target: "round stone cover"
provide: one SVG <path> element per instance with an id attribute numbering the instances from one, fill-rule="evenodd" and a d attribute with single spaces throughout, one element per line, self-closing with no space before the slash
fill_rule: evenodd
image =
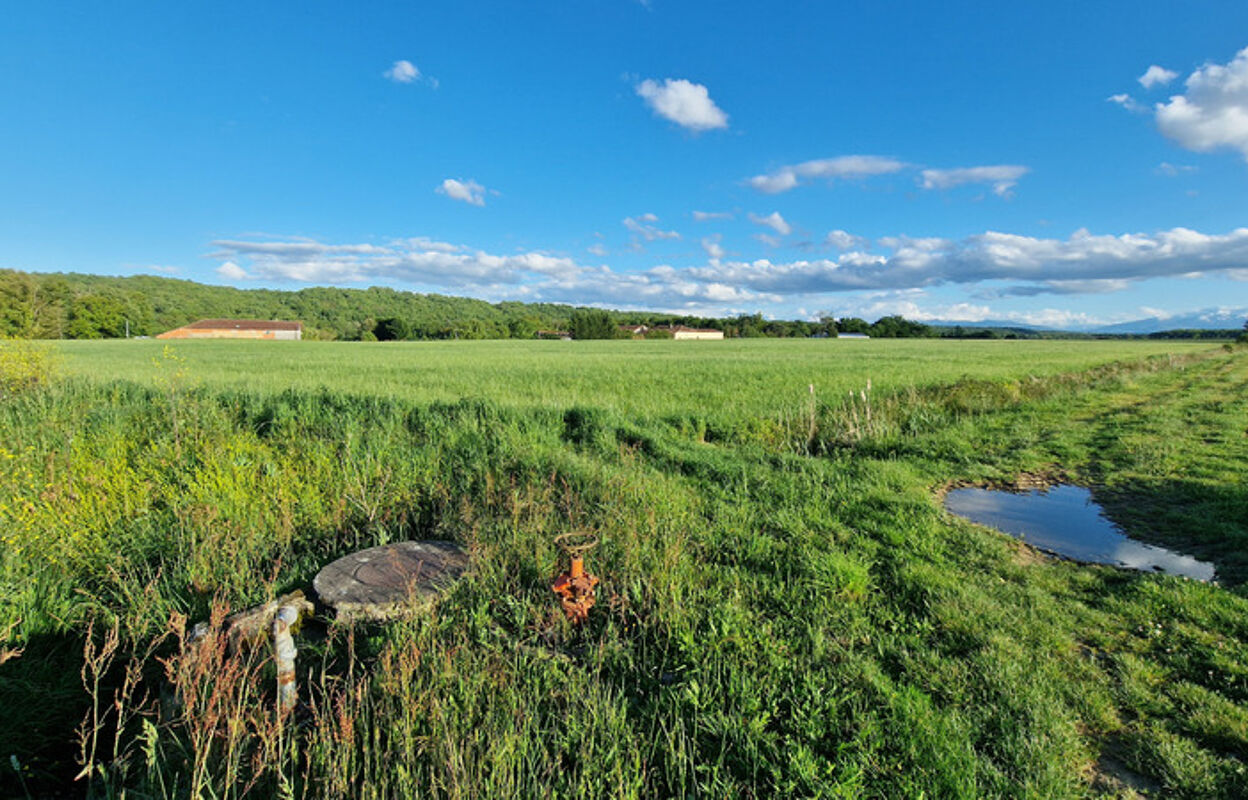
<path id="1" fill-rule="evenodd" d="M 361 618 L 382 620 L 408 613 L 423 605 L 462 576 L 468 566 L 468 553 L 462 546 L 446 541 L 428 540 L 392 543 L 348 554 L 323 568 L 315 577 L 313 586 L 321 601 L 335 611 L 338 618 Z"/>

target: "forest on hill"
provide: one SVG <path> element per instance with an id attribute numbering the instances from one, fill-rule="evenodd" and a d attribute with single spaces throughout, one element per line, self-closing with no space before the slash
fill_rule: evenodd
<path id="1" fill-rule="evenodd" d="M 0 337 L 48 339 L 89 339 L 152 336 L 200 319 L 223 318 L 299 320 L 304 323 L 304 338 L 329 340 L 532 339 L 538 331 L 578 331 L 581 338 L 608 338 L 619 335 L 620 324 L 683 325 L 723 330 L 728 337 L 805 337 L 857 331 L 885 338 L 934 335 L 928 326 L 890 316 L 873 323 L 851 317 L 836 321 L 767 320 L 760 314 L 721 318 L 642 312 L 583 309 L 561 304 L 509 302 L 491 303 L 477 299 L 403 291 L 382 287 L 359 289 L 315 287 L 291 291 L 213 286 L 180 279 L 146 275 L 122 277 L 66 273 L 31 273 L 0 269 Z"/>
<path id="2" fill-rule="evenodd" d="M 935 327 L 890 314 L 873 322 L 853 317 L 824 317 L 817 321 L 766 319 L 759 313 L 717 318 L 649 312 L 590 309 L 558 304 L 509 301 L 494 303 L 471 298 L 411 292 L 376 286 L 365 289 L 314 287 L 295 290 L 241 289 L 157 276 L 107 276 L 72 273 L 34 273 L 0 269 L 0 338 L 53 339 L 92 339 L 150 336 L 202 319 L 221 318 L 297 320 L 304 324 L 304 338 L 326 340 L 532 339 L 540 331 L 569 331 L 577 338 L 627 338 L 620 325 L 679 326 L 721 329 L 728 338 L 834 336 L 840 333 L 863 333 L 875 338 L 1015 339 L 1022 338 L 1146 338 L 1141 336 L 1085 334 L 1014 327 L 964 325 Z M 1152 332 L 1147 338 L 1228 339 L 1240 332 L 1203 330 Z M 665 336 L 661 329 L 648 335 Z"/>

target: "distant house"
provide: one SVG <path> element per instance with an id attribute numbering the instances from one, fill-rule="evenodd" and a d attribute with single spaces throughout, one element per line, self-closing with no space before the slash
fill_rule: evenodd
<path id="1" fill-rule="evenodd" d="M 706 329 L 694 328 L 678 325 L 670 328 L 673 338 L 677 340 L 720 340 L 724 339 L 724 331 L 716 329 Z"/>
<path id="2" fill-rule="evenodd" d="M 620 325 L 619 328 L 621 332 L 634 336 L 644 336 L 649 329 L 646 325 L 643 324 L 639 325 Z"/>
<path id="3" fill-rule="evenodd" d="M 572 337 L 571 333 L 566 331 L 539 330 L 535 332 L 535 338 L 539 339 L 571 341 Z"/>
<path id="4" fill-rule="evenodd" d="M 298 321 L 250 320 L 226 319 L 206 319 L 156 335 L 158 339 L 251 339 L 274 340 L 300 340 L 302 335 L 302 323 Z"/>
<path id="5" fill-rule="evenodd" d="M 870 338 L 867 334 L 859 333 L 838 333 L 837 338 L 842 339 L 862 340 L 866 340 Z"/>

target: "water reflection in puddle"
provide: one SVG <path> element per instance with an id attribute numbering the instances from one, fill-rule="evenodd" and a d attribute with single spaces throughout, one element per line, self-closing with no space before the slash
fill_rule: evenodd
<path id="1" fill-rule="evenodd" d="M 996 528 L 1039 548 L 1081 561 L 1104 563 L 1146 571 L 1156 570 L 1204 581 L 1214 578 L 1214 565 L 1163 548 L 1130 539 L 1113 523 L 1104 516 L 1086 488 L 1073 486 L 1058 486 L 1047 489 L 1024 492 L 997 491 L 980 488 L 953 489 L 946 495 L 945 508 L 951 512 L 980 524 Z"/>

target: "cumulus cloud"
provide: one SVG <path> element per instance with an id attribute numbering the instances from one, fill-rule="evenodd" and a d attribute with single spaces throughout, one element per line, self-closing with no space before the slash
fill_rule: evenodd
<path id="1" fill-rule="evenodd" d="M 719 220 L 730 220 L 734 218 L 733 212 L 707 212 L 695 210 L 691 214 L 695 221 L 700 222 Z"/>
<path id="2" fill-rule="evenodd" d="M 829 232 L 825 238 L 824 244 L 840 251 L 845 251 L 857 248 L 862 249 L 868 246 L 868 242 L 865 238 L 851 234 L 845 231 L 837 229 Z"/>
<path id="3" fill-rule="evenodd" d="M 226 261 L 219 266 L 216 271 L 220 276 L 228 280 L 235 281 L 249 280 L 251 276 L 242 268 L 232 261 Z"/>
<path id="4" fill-rule="evenodd" d="M 396 83 L 409 84 L 420 82 L 426 83 L 436 89 L 438 85 L 437 79 L 422 73 L 410 60 L 399 60 L 394 62 L 390 68 L 383 73 L 384 77 Z"/>
<path id="5" fill-rule="evenodd" d="M 621 222 L 628 230 L 647 241 L 675 239 L 681 239 L 680 234 L 675 231 L 663 230 L 655 225 L 659 220 L 656 214 L 646 213 L 635 218 L 627 217 Z"/>
<path id="6" fill-rule="evenodd" d="M 484 195 L 487 189 L 472 179 L 464 181 L 448 178 L 435 190 L 453 199 L 477 206 L 485 206 Z"/>
<path id="7" fill-rule="evenodd" d="M 1165 85 L 1169 83 L 1178 76 L 1178 73 L 1164 68 L 1157 65 L 1151 65 L 1146 72 L 1137 79 L 1140 84 L 1147 90 L 1159 85 Z"/>
<path id="8" fill-rule="evenodd" d="M 840 303 L 835 310 L 821 315 L 849 316 L 871 319 L 889 315 L 900 315 L 915 321 L 964 323 L 1005 322 L 1043 328 L 1067 329 L 1093 326 L 1125 319 L 1126 315 L 1115 318 L 1102 318 L 1084 313 L 1052 308 L 1023 311 L 1012 311 L 995 309 L 987 305 L 964 302 L 934 305 L 920 302 L 924 299 L 922 292 L 890 292 L 866 295 L 847 303 Z"/>
<path id="9" fill-rule="evenodd" d="M 384 245 L 366 244 L 329 244 L 307 239 L 262 241 L 244 240 L 219 240 L 212 243 L 217 249 L 210 257 L 228 259 L 217 271 L 264 279 L 329 284 L 384 279 L 454 288 L 520 283 L 525 274 L 557 276 L 573 273 L 582 269 L 570 259 L 537 252 L 501 256 L 417 237 L 397 240 Z M 248 262 L 249 271 L 237 266 L 240 261 Z"/>
<path id="10" fill-rule="evenodd" d="M 737 285 L 756 291 L 790 294 L 929 287 L 950 284 L 971 284 L 994 280 L 1050 285 L 1055 281 L 1129 280 L 1248 269 L 1248 227 L 1220 236 L 1180 228 L 1150 234 L 1096 235 L 1080 230 L 1065 240 L 1036 238 L 992 231 L 958 240 L 935 238 L 888 237 L 877 240 L 880 246 L 893 252 L 886 254 L 849 251 L 836 258 L 775 263 L 765 259 L 748 262 L 727 262 L 708 272 L 705 268 L 691 268 L 694 277 Z"/>
<path id="11" fill-rule="evenodd" d="M 830 181 L 838 179 L 854 179 L 898 172 L 906 167 L 905 163 L 889 157 L 866 155 L 850 155 L 832 158 L 812 160 L 793 165 L 782 166 L 768 173 L 749 178 L 746 183 L 760 192 L 771 194 L 785 192 L 811 180 L 822 179 Z"/>
<path id="12" fill-rule="evenodd" d="M 1111 102 L 1121 106 L 1128 111 L 1137 113 L 1146 111 L 1147 107 L 1141 104 L 1129 95 L 1124 93 L 1119 93 L 1106 98 L 1107 102 Z"/>
<path id="13" fill-rule="evenodd" d="M 1155 108 L 1155 120 L 1160 131 L 1183 147 L 1200 153 L 1226 148 L 1237 150 L 1248 161 L 1248 48 L 1244 48 L 1227 65 L 1207 64 L 1193 72 L 1185 81 L 1185 93 L 1171 97 L 1167 103 L 1158 103 Z"/>
<path id="14" fill-rule="evenodd" d="M 230 281 L 248 279 L 326 284 L 377 282 L 397 283 L 428 290 L 460 292 L 496 299 L 514 299 L 678 311 L 707 314 L 782 302 L 782 297 L 715 280 L 694 279 L 687 271 L 662 264 L 640 272 L 618 272 L 607 266 L 586 266 L 564 257 L 533 251 L 502 256 L 464 246 L 430 248 L 420 243 L 441 244 L 418 236 L 384 244 L 330 244 L 308 239 L 256 240 L 233 239 L 213 242 L 216 250 L 208 256 L 225 261 L 217 271 Z"/>
<path id="15" fill-rule="evenodd" d="M 391 68 L 384 73 L 384 76 L 395 82 L 402 83 L 411 83 L 417 81 L 421 76 L 420 70 L 411 62 L 406 60 L 400 60 L 394 62 Z"/>
<path id="16" fill-rule="evenodd" d="M 636 85 L 635 91 L 656 114 L 694 132 L 728 127 L 728 116 L 711 100 L 707 87 L 684 79 L 669 79 L 660 83 L 649 78 Z"/>
<path id="17" fill-rule="evenodd" d="M 1019 179 L 1030 171 L 1028 167 L 1017 165 L 994 165 L 947 169 L 924 169 L 921 173 L 920 184 L 922 188 L 943 190 L 970 183 L 991 183 L 993 193 L 1002 197 L 1008 197 Z"/>
<path id="18" fill-rule="evenodd" d="M 596 243 L 586 248 L 587 252 L 600 257 L 608 255 L 609 251 L 602 243 Z"/>
<path id="19" fill-rule="evenodd" d="M 1097 235 L 1081 230 L 1065 239 L 1030 237 L 991 231 L 962 239 L 886 237 L 876 240 L 877 253 L 852 248 L 832 258 L 780 262 L 767 259 L 729 260 L 717 236 L 700 240 L 709 262 L 695 266 L 658 265 L 641 271 L 620 272 L 607 265 L 589 266 L 565 256 L 538 251 L 498 254 L 419 236 L 383 243 L 327 243 L 309 239 L 233 239 L 214 242 L 219 275 L 226 280 L 292 281 L 326 285 L 383 281 L 425 290 L 467 293 L 494 299 L 516 299 L 672 310 L 703 310 L 716 313 L 796 301 L 813 308 L 831 293 L 883 292 L 894 298 L 938 286 L 1002 282 L 1009 285 L 991 296 L 1073 295 L 1117 291 L 1141 279 L 1211 274 L 1248 280 L 1248 227 L 1217 235 L 1179 228 L 1147 234 Z"/>
<path id="20" fill-rule="evenodd" d="M 753 224 L 769 227 L 782 236 L 787 235 L 792 232 L 792 226 L 781 216 L 779 212 L 772 212 L 770 215 L 762 216 L 752 213 L 747 214 L 749 219 Z"/>

